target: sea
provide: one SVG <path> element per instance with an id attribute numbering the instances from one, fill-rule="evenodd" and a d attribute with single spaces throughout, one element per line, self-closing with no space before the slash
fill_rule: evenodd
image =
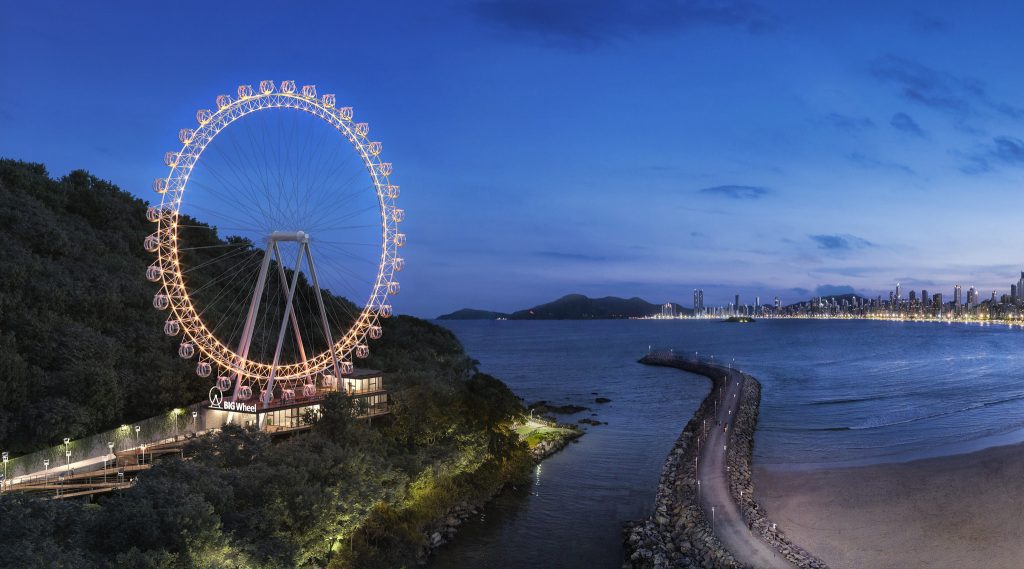
<path id="1" fill-rule="evenodd" d="M 834 320 L 761 320 L 751 323 L 685 320 L 497 321 L 438 321 L 453 331 L 482 370 L 500 378 L 527 403 L 538 401 L 585 406 L 588 410 L 558 417 L 565 423 L 590 418 L 607 424 L 585 427 L 586 435 L 536 467 L 530 483 L 503 493 L 460 529 L 454 541 L 438 550 L 429 564 L 435 568 L 616 568 L 622 566 L 622 524 L 650 515 L 662 463 L 679 433 L 711 386 L 708 379 L 674 369 L 643 366 L 636 361 L 650 350 L 667 350 L 736 367 L 756 377 L 763 384 L 760 417 L 755 439 L 754 465 L 776 469 L 812 469 L 884 463 L 963 453 L 1024 440 L 1024 328 L 992 324 Z M 597 404 L 598 396 L 612 401 Z"/>

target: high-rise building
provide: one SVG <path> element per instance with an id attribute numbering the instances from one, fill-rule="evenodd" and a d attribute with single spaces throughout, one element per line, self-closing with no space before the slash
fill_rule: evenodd
<path id="1" fill-rule="evenodd" d="M 776 296 L 774 299 L 774 305 L 776 310 L 780 310 L 781 308 L 781 301 L 780 297 Z"/>
<path id="2" fill-rule="evenodd" d="M 693 309 L 695 315 L 700 315 L 704 313 L 704 308 L 703 289 L 694 289 L 693 294 Z"/>
<path id="3" fill-rule="evenodd" d="M 901 300 L 901 286 L 899 282 L 897 282 L 896 284 L 895 295 L 896 301 L 898 304 Z"/>
<path id="4" fill-rule="evenodd" d="M 941 293 L 935 293 L 932 297 L 932 309 L 935 315 L 939 316 L 942 312 L 942 304 L 943 302 Z"/>
<path id="5" fill-rule="evenodd" d="M 738 315 L 740 308 L 740 298 L 739 294 L 736 294 L 735 297 L 734 310 Z"/>
<path id="6" fill-rule="evenodd" d="M 1017 285 L 1015 284 L 1011 284 L 1010 291 L 1010 298 L 1013 303 L 1017 300 L 1019 291 Z"/>
<path id="7" fill-rule="evenodd" d="M 914 304 L 916 301 L 916 291 L 912 290 L 911 290 L 908 295 L 908 299 L 911 304 Z"/>
<path id="8" fill-rule="evenodd" d="M 1021 300 L 1021 297 L 1024 297 L 1024 271 L 1021 271 L 1021 277 L 1017 284 L 1018 300 Z"/>
<path id="9" fill-rule="evenodd" d="M 960 307 L 962 303 L 962 289 L 961 285 L 957 284 L 954 287 L 954 296 L 953 301 L 956 308 Z"/>
<path id="10" fill-rule="evenodd" d="M 971 286 L 968 291 L 967 296 L 967 306 L 971 307 L 975 306 L 978 302 L 978 295 L 977 291 L 975 287 Z"/>
<path id="11" fill-rule="evenodd" d="M 927 305 L 930 299 L 929 298 L 927 290 L 923 289 L 921 291 L 921 301 L 923 305 Z"/>

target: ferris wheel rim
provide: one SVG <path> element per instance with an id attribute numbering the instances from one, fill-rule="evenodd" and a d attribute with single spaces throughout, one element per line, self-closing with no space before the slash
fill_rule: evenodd
<path id="1" fill-rule="evenodd" d="M 168 176 L 156 181 L 154 187 L 162 196 L 156 217 L 157 231 L 147 238 L 147 249 L 154 236 L 161 287 L 159 294 L 165 295 L 165 304 L 182 330 L 186 342 L 194 345 L 203 362 L 211 362 L 226 372 L 237 374 L 238 379 L 258 382 L 267 378 L 273 368 L 276 380 L 289 381 L 324 373 L 335 362 L 353 362 L 353 355 L 366 358 L 366 336 L 379 337 L 379 320 L 391 316 L 391 307 L 386 298 L 399 290 L 393 274 L 402 268 L 403 261 L 397 251 L 404 243 L 404 235 L 397 230 L 403 213 L 396 205 L 398 187 L 390 183 L 391 164 L 380 160 L 381 143 L 368 140 L 368 124 L 352 122 L 352 107 L 336 107 L 334 94 L 317 97 L 315 87 L 306 85 L 299 92 L 292 81 L 284 81 L 278 89 L 271 82 L 263 81 L 258 92 L 245 85 L 239 87 L 237 99 L 224 95 L 217 98 L 218 111 L 201 110 L 197 112 L 198 129 L 182 129 L 179 136 L 182 146 L 178 153 L 166 153 L 165 162 L 169 169 Z M 289 108 L 307 113 L 330 125 L 346 139 L 359 156 L 372 181 L 379 209 L 381 234 L 380 255 L 375 278 L 368 298 L 350 327 L 330 346 L 302 362 L 283 363 L 277 366 L 243 357 L 210 330 L 193 304 L 180 265 L 178 253 L 178 220 L 183 197 L 188 188 L 189 177 L 206 149 L 223 130 L 244 117 L 258 112 Z"/>

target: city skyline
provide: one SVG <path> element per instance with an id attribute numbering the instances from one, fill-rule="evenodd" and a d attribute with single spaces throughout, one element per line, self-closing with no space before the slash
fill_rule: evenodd
<path id="1" fill-rule="evenodd" d="M 243 12 L 219 5 L 205 7 L 202 18 L 176 11 L 155 19 L 142 7 L 100 8 L 77 4 L 17 4 L 0 25 L 0 60 L 5 70 L 0 98 L 0 156 L 44 163 L 57 176 L 82 167 L 148 200 L 164 152 L 175 148 L 177 130 L 192 123 L 196 110 L 214 104 L 209 95 L 268 78 L 329 86 L 387 143 L 409 211 L 406 288 L 395 309 L 426 317 L 470 305 L 513 310 L 568 293 L 664 298 L 700 286 L 712 304 L 735 295 L 791 298 L 856 290 L 872 296 L 888 291 L 875 283 L 901 281 L 906 288 L 937 288 L 957 279 L 991 291 L 1024 261 L 1009 245 L 1017 241 L 1013 212 L 1024 206 L 1023 76 L 1013 72 L 1023 40 L 1015 26 L 1024 8 L 1013 4 L 982 11 L 956 3 L 862 3 L 855 6 L 669 2 L 646 6 L 617 0 L 596 6 L 575 0 L 556 3 L 493 1 L 322 6 L 316 19 L 298 11 L 265 18 L 259 1 Z M 166 42 L 186 30 L 194 37 L 221 37 L 215 52 L 201 42 Z M 255 41 L 284 34 L 286 47 L 252 54 Z M 336 23 L 361 22 L 346 28 L 343 49 Z"/>
<path id="2" fill-rule="evenodd" d="M 992 289 L 986 298 L 984 290 L 973 285 L 968 286 L 966 302 L 963 298 L 963 283 L 956 282 L 946 287 L 952 290 L 949 302 L 959 306 L 976 306 L 985 302 L 1013 302 L 1024 303 L 1024 270 L 1021 270 L 1019 280 L 1010 283 L 1007 289 Z M 941 287 L 934 288 L 931 295 L 927 288 L 911 289 L 904 296 L 901 282 L 896 282 L 894 289 L 888 290 L 888 304 L 894 304 L 919 302 L 924 305 L 931 304 L 937 296 L 941 300 L 944 295 Z M 803 303 L 817 299 L 824 299 L 852 295 L 871 301 L 885 301 L 883 293 L 871 295 L 853 290 L 839 292 L 835 291 L 824 294 L 816 294 L 806 298 L 798 298 L 789 303 L 779 296 L 774 296 L 773 305 L 776 309 Z M 741 302 L 741 294 L 735 293 L 733 303 L 711 305 L 717 308 L 725 308 L 738 306 L 751 307 L 762 306 L 759 295 L 755 295 L 753 303 Z M 708 307 L 704 301 L 704 290 L 696 287 L 693 291 L 693 301 L 692 308 L 696 312 Z"/>

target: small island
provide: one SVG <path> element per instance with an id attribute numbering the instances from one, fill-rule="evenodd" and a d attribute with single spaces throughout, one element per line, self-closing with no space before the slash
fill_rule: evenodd
<path id="1" fill-rule="evenodd" d="M 757 321 L 753 318 L 748 316 L 732 316 L 722 320 L 722 322 L 731 323 L 751 323 Z"/>

